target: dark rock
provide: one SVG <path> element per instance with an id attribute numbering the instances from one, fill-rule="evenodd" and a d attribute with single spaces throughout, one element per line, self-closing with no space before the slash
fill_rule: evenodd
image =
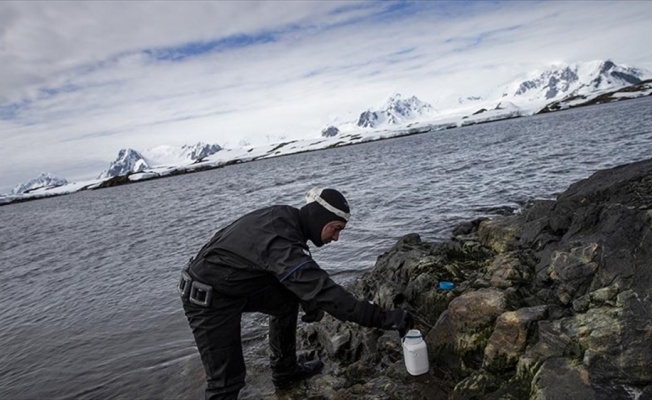
<path id="1" fill-rule="evenodd" d="M 480 212 L 485 214 L 502 215 L 506 216 L 515 214 L 516 210 L 514 207 L 508 206 L 500 206 L 496 207 L 483 207 L 475 209 L 476 212 Z"/>
<path id="2" fill-rule="evenodd" d="M 547 400 L 560 399 L 587 400 L 596 400 L 598 395 L 596 391 L 591 385 L 589 381 L 589 374 L 585 367 L 580 363 L 574 362 L 565 358 L 551 358 L 543 364 L 533 379 L 533 393 L 537 399 Z"/>
<path id="3" fill-rule="evenodd" d="M 378 113 L 369 110 L 362 112 L 358 120 L 357 125 L 357 126 L 362 127 L 374 127 L 379 119 L 379 117 Z"/>
<path id="4" fill-rule="evenodd" d="M 325 128 L 321 131 L 321 136 L 324 137 L 332 137 L 337 136 L 340 132 L 340 130 L 336 127 L 331 125 Z"/>
<path id="5" fill-rule="evenodd" d="M 473 230 L 474 226 L 471 222 L 464 222 L 454 228 L 452 232 L 453 236 L 457 236 L 470 234 Z"/>
<path id="6" fill-rule="evenodd" d="M 96 185 L 100 188 L 105 188 L 117 186 L 127 184 L 132 182 L 129 179 L 128 175 L 117 175 L 119 176 L 112 177 L 103 181 L 98 185 Z"/>

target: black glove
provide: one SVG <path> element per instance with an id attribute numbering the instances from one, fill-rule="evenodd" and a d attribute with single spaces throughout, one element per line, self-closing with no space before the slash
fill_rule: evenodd
<path id="1" fill-rule="evenodd" d="M 397 330 L 401 338 L 405 336 L 408 331 L 413 328 L 414 324 L 414 320 L 410 313 L 404 310 L 400 309 L 396 309 L 389 311 L 385 312 L 382 323 L 381 328 L 387 330 Z"/>
<path id="2" fill-rule="evenodd" d="M 305 313 L 301 318 L 302 321 L 307 323 L 318 322 L 322 320 L 324 316 L 324 311 L 320 309 L 315 309 Z"/>

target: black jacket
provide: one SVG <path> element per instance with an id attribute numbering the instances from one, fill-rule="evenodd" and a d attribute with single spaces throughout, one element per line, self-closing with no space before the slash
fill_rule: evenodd
<path id="1" fill-rule="evenodd" d="M 207 244 L 201 249 L 190 265 L 190 273 L 198 280 L 211 285 L 217 292 L 227 296 L 244 296 L 279 282 L 297 296 L 304 309 L 321 309 L 340 320 L 353 322 L 370 327 L 381 327 L 384 314 L 381 308 L 366 301 L 359 300 L 331 279 L 327 273 L 313 260 L 307 242 L 307 235 L 303 232 L 298 209 L 290 206 L 272 206 L 249 213 L 217 232 Z"/>

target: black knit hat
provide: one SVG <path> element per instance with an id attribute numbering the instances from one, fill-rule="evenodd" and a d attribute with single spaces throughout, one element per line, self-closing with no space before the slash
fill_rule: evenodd
<path id="1" fill-rule="evenodd" d="M 318 247 L 320 247 L 324 244 L 321 239 L 321 234 L 325 225 L 333 221 L 337 221 L 348 222 L 350 215 L 350 209 L 348 203 L 342 194 L 336 190 L 332 189 L 325 189 L 313 188 L 306 195 L 307 204 L 300 209 L 301 224 L 304 235 Z"/>

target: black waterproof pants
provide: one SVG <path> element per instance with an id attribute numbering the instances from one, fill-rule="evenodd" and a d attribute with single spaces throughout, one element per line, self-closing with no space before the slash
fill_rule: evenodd
<path id="1" fill-rule="evenodd" d="M 273 371 L 283 371 L 296 365 L 296 329 L 299 303 L 297 297 L 277 281 L 270 281 L 266 287 L 246 294 L 235 295 L 231 289 L 229 295 L 215 291 L 209 307 L 199 306 L 183 299 L 183 306 L 190 325 L 206 372 L 207 386 L 205 394 L 207 400 L 237 399 L 239 392 L 244 386 L 246 372 L 241 343 L 241 317 L 243 312 L 260 312 L 270 315 L 269 341 L 272 352 L 271 365 Z"/>

